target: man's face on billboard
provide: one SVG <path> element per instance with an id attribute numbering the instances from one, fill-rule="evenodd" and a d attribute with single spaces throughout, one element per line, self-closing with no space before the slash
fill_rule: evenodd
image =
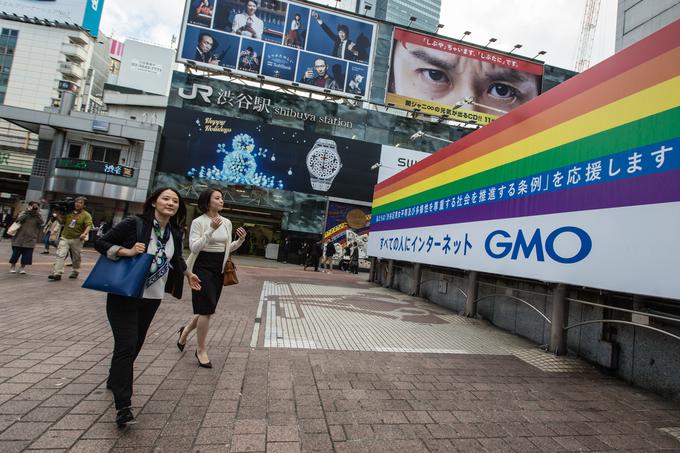
<path id="1" fill-rule="evenodd" d="M 316 72 L 319 76 L 324 77 L 326 74 L 327 70 L 327 66 L 324 60 L 319 59 L 314 61 L 314 68 Z"/>
<path id="2" fill-rule="evenodd" d="M 207 35 L 203 35 L 205 36 L 202 36 L 199 42 L 199 48 L 202 53 L 205 53 L 209 52 L 212 48 L 214 43 L 213 38 Z"/>
<path id="3" fill-rule="evenodd" d="M 394 48 L 393 69 L 394 94 L 416 98 L 453 106 L 471 96 L 475 102 L 494 109 L 471 105 L 468 109 L 493 115 L 502 114 L 498 110 L 509 111 L 537 96 L 539 92 L 540 76 L 505 68 L 489 63 L 405 42 L 396 42 Z"/>

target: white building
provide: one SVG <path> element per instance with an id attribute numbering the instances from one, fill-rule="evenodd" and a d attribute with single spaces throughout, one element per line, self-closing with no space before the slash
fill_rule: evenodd
<path id="1" fill-rule="evenodd" d="M 3 104 L 18 107 L 37 109 L 58 105 L 62 92 L 66 89 L 76 92 L 76 110 L 89 105 L 89 97 L 99 95 L 101 98 L 101 91 L 92 93 L 85 90 L 88 81 L 96 77 L 106 81 L 106 72 L 99 75 L 90 71 L 93 61 L 98 59 L 96 53 L 98 47 L 105 48 L 105 55 L 109 54 L 103 40 L 98 41 L 80 27 L 0 14 L 0 28 L 13 38 L 12 61 L 3 65 L 3 74 L 9 74 L 8 80 L 0 79 L 0 91 L 4 92 Z M 98 83 L 93 80 L 94 85 L 103 86 L 103 82 Z"/>
<path id="2" fill-rule="evenodd" d="M 98 38 L 78 26 L 4 14 L 0 14 L 0 113 L 0 188 L 0 205 L 14 209 L 20 200 L 55 200 L 82 195 L 89 197 L 89 209 L 97 218 L 120 219 L 128 209 L 137 209 L 146 197 L 158 141 L 163 115 L 153 122 L 151 115 L 126 114 L 129 105 L 107 113 L 103 100 L 105 88 L 111 66 L 110 40 L 100 33 Z M 169 79 L 159 84 L 159 71 L 148 58 L 143 59 L 138 54 L 132 63 L 140 74 L 154 77 L 155 88 L 164 90 L 167 95 L 153 95 L 152 107 L 165 112 Z M 172 50 L 164 49 L 162 53 L 170 62 L 164 65 L 164 72 L 171 75 Z M 74 108 L 59 109 L 66 92 Z M 118 99 L 122 103 L 135 104 L 129 99 Z M 132 88 L 138 81 L 133 78 L 128 83 Z"/>
<path id="3" fill-rule="evenodd" d="M 104 85 L 108 76 L 109 63 L 107 38 L 101 34 L 96 38 L 80 26 L 10 14 L 0 13 L 0 104 L 9 106 L 41 111 L 46 108 L 59 106 L 63 92 L 70 91 L 76 95 L 74 110 L 96 113 L 101 110 Z M 25 128 L 0 119 L 0 205 L 13 206 L 19 200 L 24 198 L 39 142 L 38 135 Z"/>

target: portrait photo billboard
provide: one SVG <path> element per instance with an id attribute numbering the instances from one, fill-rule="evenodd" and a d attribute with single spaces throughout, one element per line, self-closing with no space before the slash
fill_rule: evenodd
<path id="1" fill-rule="evenodd" d="M 0 0 L 0 11 L 10 14 L 15 14 L 21 17 L 26 16 L 30 18 L 46 19 L 46 20 L 77 25 L 89 31 L 92 36 L 96 37 L 98 34 L 101 17 L 104 6 L 105 0 L 52 0 L 48 1 L 32 0 Z"/>
<path id="2" fill-rule="evenodd" d="M 391 52 L 389 77 L 385 103 L 400 108 L 437 116 L 445 116 L 454 120 L 471 123 L 486 124 L 538 96 L 541 89 L 543 70 L 542 64 L 433 36 L 395 28 Z"/>
<path id="3" fill-rule="evenodd" d="M 377 144 L 320 134 L 253 121 L 244 120 L 187 109 L 168 107 L 163 132 L 163 140 L 156 171 L 182 175 L 208 182 L 213 181 L 237 185 L 246 185 L 368 202 L 372 199 L 373 188 L 377 181 L 377 172 L 371 170 L 371 166 L 380 160 L 381 146 Z"/>
<path id="4" fill-rule="evenodd" d="M 370 81 L 377 23 L 310 5 L 291 1 L 261 0 L 187 0 L 177 60 L 182 63 L 191 62 L 201 68 L 214 71 L 231 70 L 233 74 L 246 77 L 265 76 L 269 82 L 351 97 L 365 99 Z"/>

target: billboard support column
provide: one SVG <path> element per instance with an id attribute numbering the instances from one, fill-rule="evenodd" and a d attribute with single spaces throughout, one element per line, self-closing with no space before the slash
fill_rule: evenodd
<path id="1" fill-rule="evenodd" d="M 564 326 L 568 316 L 568 303 L 566 299 L 566 290 L 567 288 L 565 284 L 560 283 L 553 289 L 552 300 L 552 307 L 551 326 L 549 351 L 557 355 L 562 355 L 566 354 L 566 332 Z"/>
<path id="2" fill-rule="evenodd" d="M 370 257 L 370 264 L 371 262 L 369 273 L 369 282 L 376 282 L 377 278 L 376 279 L 377 273 L 378 259 L 375 257 Z"/>
<path id="3" fill-rule="evenodd" d="M 465 316 L 468 317 L 475 317 L 477 313 L 478 275 L 479 275 L 478 271 L 470 271 L 468 274 L 468 282 L 466 295 Z"/>
<path id="4" fill-rule="evenodd" d="M 421 283 L 422 271 L 422 263 L 415 263 L 413 271 L 413 277 L 414 281 L 412 293 L 411 295 L 418 297 L 420 296 Z"/>
<path id="5" fill-rule="evenodd" d="M 391 289 L 393 285 L 394 277 L 394 260 L 389 259 L 388 262 L 387 276 L 385 284 L 385 287 Z"/>

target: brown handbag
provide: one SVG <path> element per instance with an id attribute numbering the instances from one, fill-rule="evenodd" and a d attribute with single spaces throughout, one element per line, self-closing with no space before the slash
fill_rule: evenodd
<path id="1" fill-rule="evenodd" d="M 236 272 L 236 267 L 230 256 L 229 256 L 226 263 L 224 271 L 223 280 L 223 286 L 228 286 L 240 283 L 239 282 Z"/>

